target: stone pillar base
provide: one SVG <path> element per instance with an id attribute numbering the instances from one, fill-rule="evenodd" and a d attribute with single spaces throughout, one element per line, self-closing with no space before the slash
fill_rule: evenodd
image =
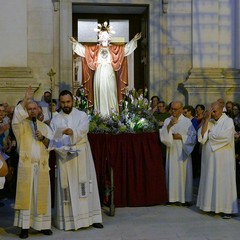
<path id="1" fill-rule="evenodd" d="M 189 75 L 186 80 L 179 86 L 182 90 L 186 98 L 186 104 L 193 105 L 194 107 L 198 104 L 203 104 L 207 107 L 211 103 L 215 101 L 220 98 L 223 98 L 226 102 L 228 100 L 240 103 L 240 69 L 234 69 L 212 68 L 194 68 L 189 71 Z"/>
<path id="2" fill-rule="evenodd" d="M 0 103 L 7 102 L 9 105 L 14 106 L 18 103 L 18 101 L 22 100 L 25 94 L 26 90 L 30 84 L 35 92 L 39 87 L 41 85 L 37 83 L 36 82 L 33 78 L 31 69 L 30 68 L 22 67 L 0 67 Z"/>

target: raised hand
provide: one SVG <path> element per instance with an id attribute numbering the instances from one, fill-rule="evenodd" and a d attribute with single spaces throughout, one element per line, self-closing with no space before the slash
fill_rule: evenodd
<path id="1" fill-rule="evenodd" d="M 33 88 L 32 90 L 31 84 L 27 89 L 25 95 L 26 100 L 33 99 L 34 93 Z"/>
<path id="2" fill-rule="evenodd" d="M 169 131 L 171 127 L 177 123 L 178 122 L 178 118 L 174 117 L 172 117 L 167 127 L 168 132 Z"/>
<path id="3" fill-rule="evenodd" d="M 34 96 L 34 92 L 31 86 L 32 85 L 28 86 L 27 90 L 26 90 L 24 98 L 21 103 L 21 104 L 24 108 L 28 102 L 32 100 Z"/>
<path id="4" fill-rule="evenodd" d="M 73 43 L 77 43 L 77 40 L 73 37 L 69 37 L 69 41 L 73 44 Z"/>
<path id="5" fill-rule="evenodd" d="M 209 120 L 211 117 L 211 110 L 206 110 L 203 114 L 203 119 L 205 120 Z"/>
<path id="6" fill-rule="evenodd" d="M 140 39 L 141 37 L 141 33 L 137 33 L 134 37 L 135 42 L 136 41 Z"/>
<path id="7" fill-rule="evenodd" d="M 178 122 L 178 118 L 174 117 L 173 116 L 170 122 L 170 126 L 171 124 L 172 126 L 176 124 Z"/>

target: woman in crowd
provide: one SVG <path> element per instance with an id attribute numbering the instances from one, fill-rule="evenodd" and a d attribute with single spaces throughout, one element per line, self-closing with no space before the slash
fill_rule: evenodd
<path id="1" fill-rule="evenodd" d="M 196 105 L 195 110 L 196 112 L 195 117 L 197 120 L 200 125 L 203 118 L 203 115 L 205 110 L 205 106 L 201 104 L 197 104 L 199 105 Z"/>

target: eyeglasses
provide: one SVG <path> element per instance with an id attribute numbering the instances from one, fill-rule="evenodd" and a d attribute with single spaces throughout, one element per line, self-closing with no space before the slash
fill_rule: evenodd
<path id="1" fill-rule="evenodd" d="M 179 108 L 171 108 L 172 111 L 177 111 L 181 109 L 181 107 Z"/>

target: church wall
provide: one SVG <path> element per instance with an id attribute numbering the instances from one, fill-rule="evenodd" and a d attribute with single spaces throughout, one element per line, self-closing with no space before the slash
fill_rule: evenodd
<path id="1" fill-rule="evenodd" d="M 167 39 L 166 46 L 164 46 L 165 51 L 164 52 L 166 60 L 164 64 L 163 63 L 163 68 L 166 69 L 166 79 L 162 79 L 163 84 L 161 85 L 166 85 L 166 91 L 160 92 L 161 96 L 166 102 L 170 102 L 174 99 L 178 99 L 185 102 L 185 97 L 178 88 L 179 83 L 181 83 L 186 78 L 188 70 L 191 68 L 192 64 L 192 17 L 191 13 L 192 5 L 192 0 L 174 0 L 168 2 L 168 9 L 167 13 L 162 16 L 166 19 L 166 37 Z"/>
<path id="2" fill-rule="evenodd" d="M 193 56 L 193 67 L 212 67 L 231 68 L 235 67 L 233 55 L 234 47 L 234 36 L 235 26 L 234 17 L 235 15 L 233 10 L 234 8 L 234 2 L 230 0 L 224 0 L 214 1 L 204 0 L 200 2 L 195 0 L 193 6 L 193 47 L 194 51 Z"/>
<path id="3" fill-rule="evenodd" d="M 0 67 L 27 67 L 27 0 L 11 0 L 13 1 L 6 0 L 2 0 L 0 10 L 0 42 L 1 46 L 0 63 Z"/>
<path id="4" fill-rule="evenodd" d="M 50 89 L 50 82 L 47 74 L 53 65 L 53 5 L 51 0 L 34 0 L 30 1 L 24 0 L 2 0 L 0 11 L 1 33 L 0 42 L 1 46 L 0 67 L 0 102 L 7 102 L 11 105 L 15 105 L 19 100 L 23 98 L 25 92 L 28 85 L 32 85 L 33 89 L 36 91 L 35 96 L 35 100 L 40 100 L 44 91 Z"/>
<path id="5" fill-rule="evenodd" d="M 42 95 L 45 90 L 50 90 L 50 80 L 47 74 L 53 66 L 53 8 L 52 1 L 48 0 L 43 0 L 39 1 L 35 0 L 28 2 L 28 65 L 33 71 L 33 76 L 39 85 L 41 83 L 39 90 L 35 94 L 36 99 L 40 100 Z"/>
<path id="6" fill-rule="evenodd" d="M 237 102 L 240 102 L 240 97 L 239 93 L 240 87 L 239 51 L 239 44 L 237 40 L 239 37 L 239 1 L 225 0 L 220 0 L 216 1 L 206 0 L 201 1 L 193 0 L 192 17 L 193 15 L 192 32 L 193 37 L 192 42 L 193 47 L 192 56 L 193 62 L 192 67 L 189 72 L 189 75 L 183 83 L 185 87 L 185 98 L 188 103 L 192 105 L 195 105 L 200 102 L 206 106 L 213 101 L 215 101 L 220 98 Z"/>

